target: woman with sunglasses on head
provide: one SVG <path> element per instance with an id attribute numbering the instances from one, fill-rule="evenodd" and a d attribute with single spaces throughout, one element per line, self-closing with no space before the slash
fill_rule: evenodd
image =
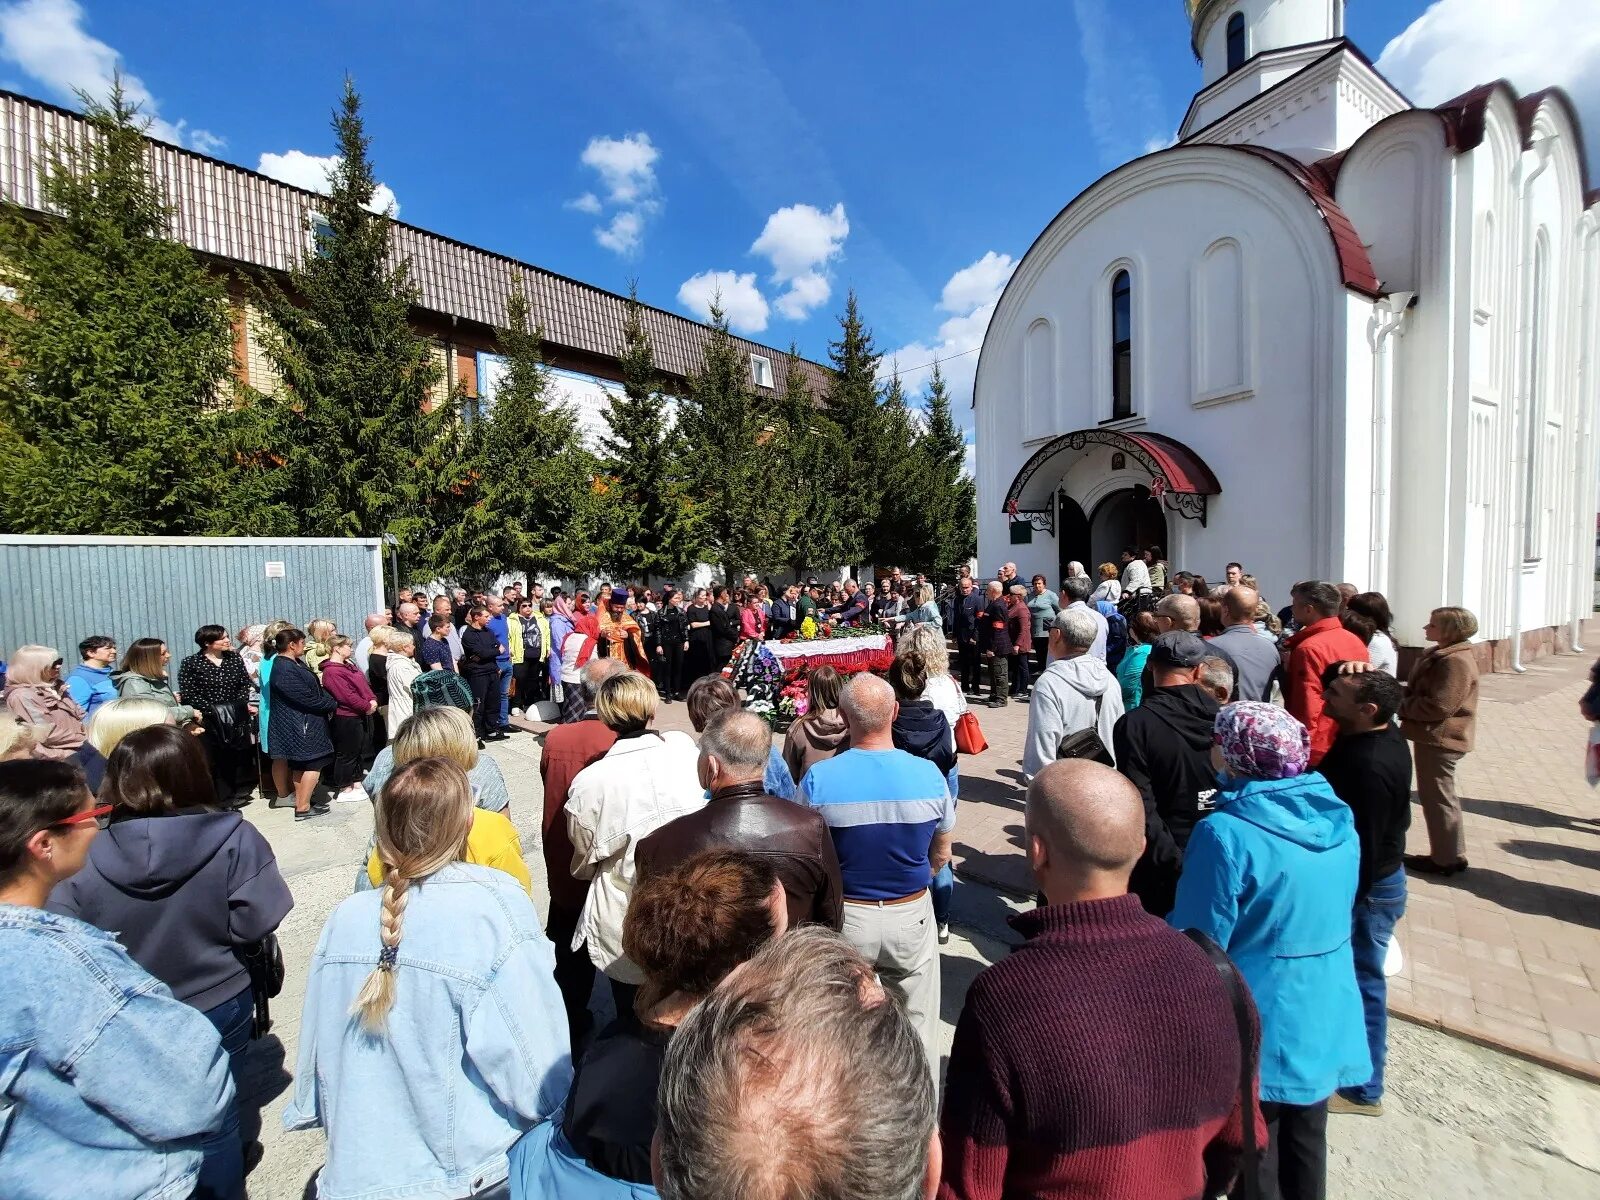
<path id="1" fill-rule="evenodd" d="M 97 804 L 78 769 L 56 761 L 0 762 L 0 980 L 0 1063 L 8 1105 L 5 1151 L 0 1156 L 0 1196 L 36 1196 L 46 1187 L 81 1196 L 191 1196 L 201 1178 L 201 1139 L 221 1129 L 235 1101 L 235 1089 L 217 1032 L 199 1011 L 180 1001 L 136 963 L 112 935 L 74 918 L 43 911 L 51 891 L 82 868 L 111 806 Z"/>
<path id="2" fill-rule="evenodd" d="M 191 705 L 181 703 L 171 686 L 167 673 L 172 654 L 161 638 L 138 638 L 126 651 L 119 669 L 111 675 L 121 697 L 146 696 L 159 700 L 170 708 L 176 724 L 189 727 L 191 733 L 202 733 L 199 711 Z"/>
<path id="3" fill-rule="evenodd" d="M 46 759 L 68 759 L 83 745 L 86 737 L 83 710 L 69 697 L 61 678 L 62 658 L 54 648 L 37 645 L 19 646 L 10 663 L 3 695 L 6 708 L 16 718 L 27 724 L 45 727 L 36 732 L 34 756 Z"/>
<path id="4" fill-rule="evenodd" d="M 193 737 L 170 725 L 158 725 L 128 733 L 110 754 L 100 799 L 112 807 L 112 823 L 91 848 L 85 868 L 53 889 L 47 908 L 111 932 L 136 962 L 168 986 L 175 997 L 201 1011 L 220 1034 L 238 1086 L 242 1056 L 252 1031 L 253 995 L 241 952 L 273 933 L 294 905 L 267 840 L 235 811 L 218 810 L 206 755 Z M 203 1195 L 243 1199 L 243 1148 L 236 1104 L 221 1129 L 204 1143 Z"/>

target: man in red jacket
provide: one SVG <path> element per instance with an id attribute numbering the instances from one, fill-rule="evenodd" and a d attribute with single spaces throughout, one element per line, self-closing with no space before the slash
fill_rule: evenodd
<path id="1" fill-rule="evenodd" d="M 1341 600 L 1338 585 L 1323 581 L 1307 581 L 1295 585 L 1291 592 L 1291 610 L 1300 630 L 1288 643 L 1286 666 L 1287 684 L 1285 708 L 1307 728 L 1311 742 L 1310 764 L 1316 767 L 1338 736 L 1337 724 L 1324 714 L 1322 678 L 1328 665 L 1346 661 L 1370 662 L 1368 648 L 1358 637 L 1344 628 L 1338 618 Z"/>
<path id="2" fill-rule="evenodd" d="M 586 713 L 579 721 L 552 727 L 545 737 L 539 769 L 543 786 L 542 849 L 547 871 L 550 901 L 546 932 L 553 945 L 555 957 L 554 975 L 567 1011 L 574 1061 L 591 1026 L 588 1004 L 594 981 L 594 968 L 585 948 L 574 949 L 571 944 L 587 895 L 589 882 L 575 879 L 570 872 L 574 855 L 564 811 L 571 783 L 584 768 L 603 757 L 615 742 L 617 734 L 595 716 L 595 699 L 602 680 L 627 668 L 622 659 L 595 657 L 582 668 L 580 685 Z"/>

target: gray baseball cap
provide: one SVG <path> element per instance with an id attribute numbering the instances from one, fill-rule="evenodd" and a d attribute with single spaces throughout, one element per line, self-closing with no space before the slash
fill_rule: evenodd
<path id="1" fill-rule="evenodd" d="M 1158 637 L 1152 646 L 1149 658 L 1152 668 L 1194 669 L 1211 653 L 1206 641 L 1196 633 L 1185 631 L 1171 631 Z"/>

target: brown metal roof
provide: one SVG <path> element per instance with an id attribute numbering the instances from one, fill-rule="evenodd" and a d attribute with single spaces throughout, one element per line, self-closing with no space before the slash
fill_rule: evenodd
<path id="1" fill-rule="evenodd" d="M 615 361 L 620 351 L 627 298 L 397 220 L 391 225 L 392 254 L 408 259 L 422 309 L 491 327 L 502 326 L 511 269 L 520 269 L 530 309 L 554 355 L 561 348 Z M 201 253 L 280 273 L 290 270 L 307 248 L 306 220 L 324 201 L 320 195 L 218 159 L 148 138 L 150 167 L 173 209 L 173 236 Z M 79 113 L 0 89 L 0 198 L 43 212 L 42 189 L 49 148 L 59 140 L 81 146 L 90 126 Z M 657 366 L 666 375 L 683 379 L 698 367 L 708 326 L 660 309 L 643 306 L 643 323 L 653 342 Z M 740 349 L 769 358 L 777 391 L 786 385 L 787 352 L 735 336 Z M 813 392 L 820 395 L 829 385 L 831 371 L 804 359 L 801 364 Z"/>

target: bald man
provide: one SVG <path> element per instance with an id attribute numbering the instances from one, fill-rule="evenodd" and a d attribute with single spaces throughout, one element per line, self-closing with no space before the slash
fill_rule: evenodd
<path id="1" fill-rule="evenodd" d="M 1028 940 L 999 963 L 981 972 L 969 989 L 951 1050 L 942 1119 L 943 1195 L 978 1200 L 1017 1195 L 1150 1195 L 1148 1188 L 1130 1192 L 1128 1180 L 1161 1181 L 1161 1196 L 1217 1195 L 1226 1192 L 1241 1158 L 1239 1103 L 1240 1047 L 1230 996 L 1207 955 L 1188 938 L 1147 913 L 1127 890 L 1130 873 L 1144 846 L 1144 811 L 1139 791 L 1112 769 L 1082 759 L 1046 765 L 1028 788 L 1025 819 L 1029 862 L 1049 904 L 1013 919 L 1013 927 Z"/>
<path id="2" fill-rule="evenodd" d="M 1197 598 L 1187 594 L 1174 594 L 1161 598 L 1153 612 L 1161 634 L 1176 632 L 1198 633 L 1200 622 L 1200 608 Z M 1218 647 L 1214 640 L 1209 644 L 1214 654 L 1228 663 L 1235 681 L 1240 678 L 1240 672 L 1227 646 Z M 1140 677 L 1142 690 L 1151 690 L 1158 686 L 1148 659 Z M 1241 698 L 1236 692 L 1231 698 L 1236 700 Z"/>
<path id="3" fill-rule="evenodd" d="M 1282 664 L 1275 640 L 1260 633 L 1255 626 L 1255 614 L 1260 600 L 1256 589 L 1239 585 L 1228 588 L 1221 598 L 1225 630 L 1210 641 L 1211 649 L 1224 652 L 1234 665 L 1235 682 L 1232 700 L 1270 702 L 1274 683 L 1281 683 Z"/>
<path id="4" fill-rule="evenodd" d="M 357 644 L 354 656 L 357 665 L 363 675 L 367 673 L 372 645 L 372 635 L 373 629 L 390 624 L 389 614 L 385 612 L 371 612 L 365 619 L 366 635 Z"/>
<path id="5" fill-rule="evenodd" d="M 940 975 L 937 930 L 930 890 L 932 880 L 950 859 L 956 806 L 940 770 L 929 761 L 894 748 L 891 727 L 899 708 L 889 683 L 867 672 L 854 676 L 843 690 L 838 706 L 849 730 L 851 749 L 812 766 L 801 781 L 797 799 L 820 812 L 837 853 L 844 900 L 842 933 L 876 968 L 883 979 L 899 987 L 929 1057 L 930 1069 L 937 1078 Z"/>

